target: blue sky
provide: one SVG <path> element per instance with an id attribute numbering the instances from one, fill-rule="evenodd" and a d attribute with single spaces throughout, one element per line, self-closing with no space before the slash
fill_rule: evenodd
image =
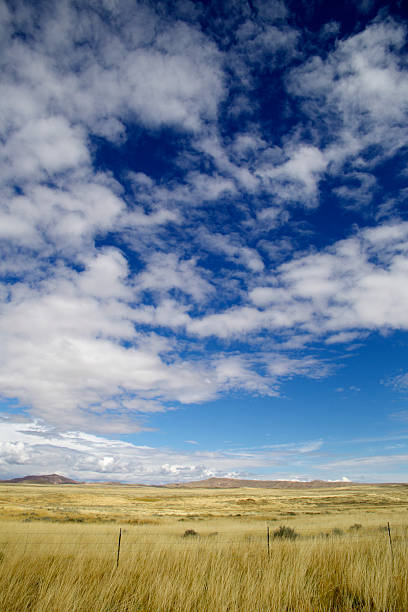
<path id="1" fill-rule="evenodd" d="M 403 2 L 349 1 L 156 2 L 64 1 L 1 2 L 0 181 L 0 395 L 0 476 L 7 477 L 56 471 L 78 479 L 156 483 L 224 476 L 272 479 L 387 481 L 406 481 L 408 460 L 408 215 L 408 137 L 407 10 Z"/>

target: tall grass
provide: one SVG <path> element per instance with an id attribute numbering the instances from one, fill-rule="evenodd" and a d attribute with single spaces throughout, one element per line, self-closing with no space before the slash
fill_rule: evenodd
<path id="1" fill-rule="evenodd" d="M 19 612 L 26 610 L 37 612 L 106 612 L 123 611 L 142 612 L 243 611 L 248 612 L 277 611 L 325 612 L 331 610 L 404 612 L 408 610 L 408 554 L 406 529 L 394 530 L 394 561 L 392 565 L 387 534 L 377 529 L 364 530 L 339 536 L 320 536 L 302 535 L 294 541 L 272 539 L 268 558 L 265 538 L 258 528 L 248 535 L 248 525 L 243 525 L 240 532 L 235 521 L 234 528 L 216 534 L 202 526 L 202 535 L 196 538 L 182 538 L 186 525 L 167 526 L 159 531 L 155 526 L 126 527 L 123 535 L 119 567 L 115 568 L 118 528 L 111 526 L 3 523 L 0 530 L 0 608 L 2 612 Z"/>

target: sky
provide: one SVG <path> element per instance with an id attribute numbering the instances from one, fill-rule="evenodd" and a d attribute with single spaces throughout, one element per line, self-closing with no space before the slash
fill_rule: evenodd
<path id="1" fill-rule="evenodd" d="M 242 478 L 376 482 L 408 482 L 408 87 L 407 5 L 402 1 L 348 0 L 334 3 L 321 0 L 138 1 L 134 0 L 0 0 L 0 478 L 56 472 L 81 480 L 109 480 L 158 484 L 221 476 Z"/>

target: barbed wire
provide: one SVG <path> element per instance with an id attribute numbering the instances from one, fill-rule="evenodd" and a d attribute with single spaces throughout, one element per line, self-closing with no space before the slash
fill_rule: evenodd
<path id="1" fill-rule="evenodd" d="M 192 541 L 196 539 L 200 541 L 207 540 L 220 540 L 229 541 L 237 543 L 246 543 L 266 540 L 264 534 L 248 534 L 235 537 L 231 535 L 220 533 L 197 533 L 193 536 L 187 537 L 182 533 L 174 534 L 153 533 L 149 534 L 130 534 L 122 530 L 122 536 L 126 542 L 130 543 L 139 544 L 148 539 L 152 539 L 158 541 L 163 537 L 175 540 L 182 539 Z M 110 535 L 94 536 L 96 535 L 79 534 L 76 536 L 62 536 L 57 532 L 28 532 L 20 531 L 4 536 L 0 535 L 0 544 L 13 542 L 16 535 L 22 538 L 30 539 L 33 535 L 33 539 L 40 537 L 51 539 L 53 543 L 72 543 L 79 544 L 97 542 L 113 542 L 117 541 L 118 536 L 116 531 Z M 354 540 L 375 539 L 379 540 L 386 539 L 386 533 L 368 533 L 359 535 L 344 533 L 342 534 L 325 533 L 309 535 L 298 534 L 295 539 L 274 537 L 272 532 L 270 542 L 294 541 L 298 542 L 316 540 Z M 408 542 L 408 537 L 403 537 L 398 534 L 393 534 L 393 542 Z M 35 543 L 39 543 L 37 539 Z"/>

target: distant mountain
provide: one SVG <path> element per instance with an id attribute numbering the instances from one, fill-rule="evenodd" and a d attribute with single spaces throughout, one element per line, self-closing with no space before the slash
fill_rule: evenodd
<path id="1" fill-rule="evenodd" d="M 15 478 L 7 480 L 0 480 L 1 483 L 16 483 L 39 484 L 57 485 L 62 484 L 79 484 L 79 482 L 68 478 L 64 476 L 56 474 L 49 475 L 30 475 L 19 478 Z"/>
<path id="2" fill-rule="evenodd" d="M 257 488 L 269 488 L 284 489 L 288 488 L 295 489 L 322 488 L 344 486 L 349 486 L 353 484 L 348 482 L 341 481 L 335 482 L 329 482 L 321 480 L 317 480 L 305 482 L 299 481 L 286 481 L 280 480 L 276 481 L 252 480 L 225 478 L 219 478 L 213 477 L 205 480 L 163 485 L 168 488 L 206 488 L 215 489 L 226 488 L 228 489 L 246 487 Z"/>
<path id="3" fill-rule="evenodd" d="M 277 480 L 273 481 L 261 480 L 251 480 L 213 477 L 205 480 L 175 483 L 160 485 L 151 485 L 131 483 L 124 483 L 117 481 L 105 481 L 83 482 L 73 480 L 58 474 L 53 474 L 49 475 L 30 475 L 19 478 L 15 478 L 7 480 L 0 480 L 0 483 L 19 483 L 53 485 L 76 484 L 83 484 L 99 486 L 109 485 L 112 486 L 152 487 L 163 488 L 176 488 L 197 489 L 201 488 L 214 489 L 230 489 L 246 487 L 253 488 L 288 489 L 304 489 L 352 486 L 354 483 L 341 481 L 329 482 L 321 480 L 317 480 L 305 482 L 299 481 L 291 481 Z"/>

